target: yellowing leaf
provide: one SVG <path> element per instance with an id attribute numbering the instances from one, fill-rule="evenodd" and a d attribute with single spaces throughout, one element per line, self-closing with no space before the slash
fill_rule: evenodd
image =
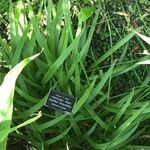
<path id="1" fill-rule="evenodd" d="M 135 31 L 135 33 L 147 43 L 150 45 L 150 37 L 148 37 L 139 33 Z"/>
<path id="2" fill-rule="evenodd" d="M 123 12 L 116 12 L 115 14 L 126 17 L 129 16 L 127 13 Z"/>

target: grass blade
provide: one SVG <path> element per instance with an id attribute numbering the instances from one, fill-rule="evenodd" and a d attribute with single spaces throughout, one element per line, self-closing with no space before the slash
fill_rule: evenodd
<path id="1" fill-rule="evenodd" d="M 131 39 L 135 34 L 135 32 L 131 31 L 133 32 L 131 32 L 122 39 L 115 45 L 109 50 L 106 52 L 108 53 L 106 53 L 93 63 L 93 65 L 89 68 L 94 68 L 95 67 L 107 58 L 117 50 Z"/>

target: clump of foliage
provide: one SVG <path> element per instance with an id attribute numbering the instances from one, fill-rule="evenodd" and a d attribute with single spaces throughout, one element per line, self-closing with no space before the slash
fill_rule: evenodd
<path id="1" fill-rule="evenodd" d="M 105 38 L 110 37 L 110 47 L 104 51 L 101 51 L 99 56 L 96 55 L 93 44 L 93 37 L 96 35 L 100 36 L 99 32 L 103 29 L 100 23 L 105 23 L 104 25 L 109 28 L 109 17 L 105 13 L 103 3 L 97 3 L 95 7 L 89 4 L 83 8 L 80 7 L 75 26 L 72 21 L 73 16 L 71 9 L 70 1 L 66 0 L 60 0 L 54 3 L 50 0 L 48 2 L 44 1 L 41 2 L 37 13 L 35 13 L 30 2 L 26 3 L 19 3 L 16 6 L 10 5 L 10 45 L 0 37 L 0 49 L 7 66 L 11 69 L 15 66 L 22 60 L 42 51 L 42 53 L 27 66 L 20 75 L 16 84 L 14 100 L 14 105 L 12 121 L 13 126 L 7 134 L 15 130 L 10 136 L 8 140 L 8 145 L 16 149 L 21 145 L 21 148 L 40 149 L 70 149 L 99 149 L 103 150 L 124 149 L 138 149 L 145 146 L 139 146 L 135 144 L 134 140 L 145 133 L 149 128 L 146 124 L 148 123 L 150 114 L 149 91 L 149 70 L 146 71 L 145 76 L 141 79 L 135 70 L 140 66 L 140 62 L 148 59 L 148 55 L 138 58 L 129 60 L 127 56 L 127 52 L 131 40 L 136 34 L 134 30 L 126 30 L 123 36 L 119 34 L 119 39 L 112 40 L 113 35 L 109 31 L 109 35 L 101 35 Z M 55 89 L 76 97 L 76 103 L 70 116 L 45 107 L 44 105 L 47 99 L 48 95 L 50 89 Z M 137 86 L 133 87 L 122 93 L 116 95 L 114 89 L 113 80 L 117 77 L 129 72 L 133 72 L 138 82 Z M 42 110 L 42 116 L 38 115 L 30 120 L 31 116 L 38 114 Z M 144 47 L 142 42 L 139 38 L 139 43 Z M 121 54 L 116 57 L 118 50 Z M 17 128 L 12 128 L 17 124 Z M 20 129 L 23 125 L 27 125 Z M 11 114 L 8 115 L 11 119 Z M 25 124 L 32 123 L 29 125 Z"/>
<path id="2" fill-rule="evenodd" d="M 8 0 L 4 1 L 6 0 L 1 0 L 0 2 L 0 6 L 1 10 L 0 8 L 0 14 L 2 14 L 6 12 L 8 12 L 9 8 L 9 1 Z"/>
<path id="3" fill-rule="evenodd" d="M 0 9 L 1 7 L 0 12 L 0 36 L 4 35 L 3 34 L 4 26 L 7 26 L 7 21 L 6 21 L 8 17 L 9 3 L 9 1 L 8 0 L 4 1 L 6 0 L 1 0 L 0 3 Z"/>

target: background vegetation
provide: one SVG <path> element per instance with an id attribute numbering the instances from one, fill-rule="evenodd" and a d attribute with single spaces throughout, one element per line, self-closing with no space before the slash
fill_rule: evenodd
<path id="1" fill-rule="evenodd" d="M 1 62 L 0 81 L 2 84 L 0 88 L 0 146 L 5 150 L 7 145 L 7 149 L 37 149 L 46 150 L 50 149 L 67 150 L 93 149 L 110 150 L 118 149 L 127 150 L 150 150 L 150 105 L 149 101 L 150 97 L 149 79 L 150 73 L 149 65 L 141 65 L 141 62 L 149 60 L 149 45 L 141 39 L 135 30 L 150 37 L 149 3 L 148 0 L 135 1 L 119 0 L 112 1 L 108 0 L 104 1 L 89 0 L 75 1 L 62 0 L 56 1 L 48 0 L 50 1 L 14 1 L 10 2 L 1 0 L 0 5 L 1 9 L 0 34 L 0 40 Z M 50 89 L 54 89 L 76 97 L 76 102 L 71 115 L 67 115 L 50 108 L 44 106 Z M 143 55 L 143 51 L 148 53 Z"/>

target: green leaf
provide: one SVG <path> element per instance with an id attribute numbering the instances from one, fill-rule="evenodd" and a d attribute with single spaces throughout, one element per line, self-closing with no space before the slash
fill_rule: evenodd
<path id="1" fill-rule="evenodd" d="M 40 131 L 41 131 L 54 125 L 64 119 L 67 115 L 65 114 L 62 115 L 54 119 L 39 125 L 35 128 Z"/>
<path id="2" fill-rule="evenodd" d="M 80 12 L 78 17 L 80 21 L 84 21 L 83 22 L 85 21 L 92 16 L 93 12 L 94 13 L 96 9 L 95 7 L 84 7 L 86 8 L 82 8 Z"/>
<path id="3" fill-rule="evenodd" d="M 83 95 L 76 104 L 73 109 L 72 113 L 75 114 L 76 114 L 81 107 L 85 102 L 91 93 L 91 91 L 92 91 L 96 81 L 97 76 L 93 81 L 89 87 L 85 92 Z"/>
<path id="4" fill-rule="evenodd" d="M 84 30 L 83 28 L 83 30 L 75 40 L 73 40 L 73 42 L 63 51 L 58 59 L 54 62 L 45 75 L 42 80 L 42 83 L 45 84 L 49 81 L 49 80 L 54 74 L 63 63 L 65 60 L 69 55 L 74 48 L 76 44 L 82 35 Z"/>
<path id="5" fill-rule="evenodd" d="M 114 119 L 114 124 L 118 124 L 117 123 L 126 110 L 129 106 L 134 95 L 134 88 L 131 93 L 124 98 L 126 102 L 122 107 L 117 114 Z"/>
<path id="6" fill-rule="evenodd" d="M 0 142 L 2 142 L 2 141 L 7 135 L 8 134 L 18 129 L 31 123 L 35 121 L 41 117 L 42 115 L 40 111 L 39 114 L 36 116 L 30 119 L 29 119 L 26 121 L 14 127 L 10 128 L 8 128 L 0 130 Z"/>
<path id="7" fill-rule="evenodd" d="M 63 137 L 64 139 L 64 137 L 70 130 L 72 126 L 71 124 L 66 130 L 57 136 L 53 138 L 46 141 L 45 140 L 45 144 L 49 145 L 54 143 L 62 139 Z"/>
<path id="8" fill-rule="evenodd" d="M 18 64 L 12 69 L 7 73 L 0 88 L 0 97 L 1 101 L 0 110 L 0 129 L 6 129 L 10 128 L 12 118 L 13 106 L 13 100 L 15 85 L 16 80 L 19 75 L 24 67 L 30 62 L 38 56 L 39 56 L 40 53 L 37 54 L 33 56 L 23 60 L 23 61 Z M 5 142 L 0 143 L 0 146 L 5 147 L 6 145 L 6 140 L 5 138 Z M 8 132 L 6 132 L 5 134 L 7 137 L 8 133 Z M 0 136 L 1 138 L 1 134 Z"/>
<path id="9" fill-rule="evenodd" d="M 116 44 L 109 50 L 103 55 L 92 64 L 91 68 L 93 68 L 100 64 L 102 62 L 107 58 L 110 56 L 117 50 L 131 39 L 135 34 L 135 32 L 131 31 L 133 32 L 131 32 L 118 42 L 116 43 L 118 44 Z"/>

